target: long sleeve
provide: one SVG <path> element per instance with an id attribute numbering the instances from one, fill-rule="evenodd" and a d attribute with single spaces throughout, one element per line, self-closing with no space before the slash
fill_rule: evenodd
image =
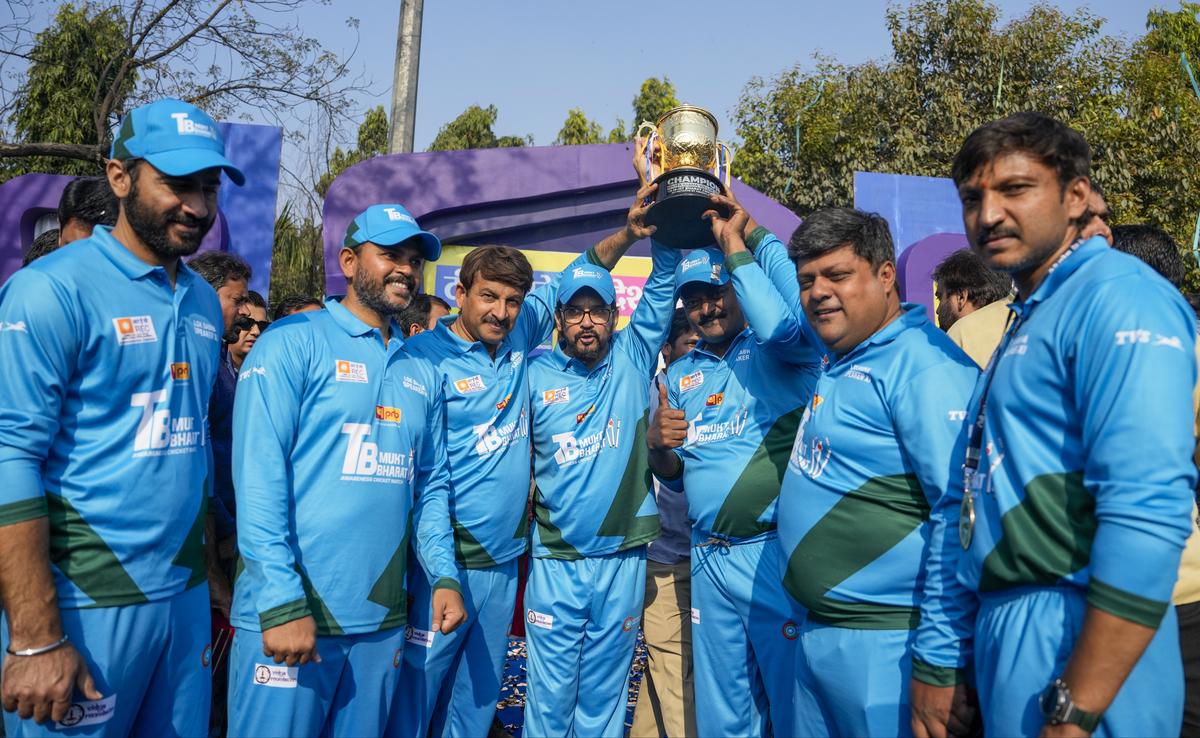
<path id="1" fill-rule="evenodd" d="M 794 313 L 784 301 L 776 287 L 750 253 L 743 251 L 726 258 L 726 268 L 730 274 L 741 309 L 758 342 L 788 363 L 798 365 L 819 365 L 825 349 L 807 324 L 802 312 Z"/>
<path id="2" fill-rule="evenodd" d="M 645 284 L 641 299 L 626 329 L 617 335 L 626 344 L 626 349 L 637 365 L 644 370 L 645 377 L 649 378 L 657 362 L 662 345 L 668 333 L 675 303 L 674 284 L 674 273 L 681 257 L 680 251 L 661 246 L 651 240 L 652 271 Z"/>
<path id="3" fill-rule="evenodd" d="M 1093 606 L 1117 616 L 1150 627 L 1157 627 L 1169 604 L 1182 549 L 1188 536 L 1197 473 L 1191 457 L 1194 451 L 1192 393 L 1196 378 L 1194 318 L 1178 294 L 1165 284 L 1111 280 L 1093 287 L 1090 309 L 1081 315 L 1079 330 L 1075 331 L 1074 398 L 1070 398 L 1080 415 L 1084 461 L 1083 485 L 1094 497 L 1097 526 L 1091 549 L 1088 601 Z"/>
<path id="4" fill-rule="evenodd" d="M 69 306 L 71 297 L 49 276 L 32 269 L 23 269 L 11 277 L 0 291 L 0 351 L 6 359 L 0 362 L 0 481 L 0 527 L 45 516 L 47 512 L 42 467 L 58 431 L 63 403 L 79 352 L 80 323 Z"/>
<path id="5" fill-rule="evenodd" d="M 784 303 L 799 318 L 803 317 L 800 299 L 800 290 L 796 274 L 796 267 L 787 254 L 786 247 L 775 235 L 763 227 L 759 227 L 746 239 L 747 247 L 754 252 L 756 262 L 761 266 L 767 277 L 775 287 Z"/>
<path id="6" fill-rule="evenodd" d="M 426 419 L 426 430 L 419 449 L 414 518 L 417 556 L 433 588 L 452 588 L 461 593 L 454 553 L 453 533 L 449 513 L 450 480 L 444 428 L 444 398 L 440 389 L 431 399 Z"/>
<path id="7" fill-rule="evenodd" d="M 929 532 L 923 588 L 920 598 L 921 617 L 913 659 L 913 676 L 921 681 L 938 686 L 949 686 L 963 681 L 972 656 L 972 636 L 977 603 L 975 595 L 959 582 L 956 576 L 958 557 L 962 550 L 957 533 L 961 491 L 961 467 L 966 445 L 964 418 L 978 374 L 975 366 L 947 361 L 925 369 L 899 390 L 892 408 L 893 422 L 906 459 L 914 470 L 930 507 Z"/>
<path id="8" fill-rule="evenodd" d="M 233 473 L 238 511 L 237 524 L 239 548 L 247 570 L 261 584 L 254 603 L 263 630 L 311 615 L 294 555 L 289 511 L 292 468 L 291 455 L 300 419 L 302 393 L 309 371 L 310 336 L 282 325 L 263 335 L 243 366 L 234 405 Z"/>

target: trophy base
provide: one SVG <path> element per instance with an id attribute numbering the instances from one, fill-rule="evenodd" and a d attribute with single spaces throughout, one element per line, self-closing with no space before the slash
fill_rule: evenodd
<path id="1" fill-rule="evenodd" d="M 707 210 L 723 210 L 711 202 L 710 196 L 724 193 L 724 187 L 718 178 L 710 172 L 697 168 L 681 167 L 662 174 L 654 180 L 658 187 L 655 203 L 650 206 L 646 216 L 646 223 L 658 227 L 652 240 L 666 247 L 682 250 L 701 248 L 715 245 L 710 223 L 700 216 Z"/>

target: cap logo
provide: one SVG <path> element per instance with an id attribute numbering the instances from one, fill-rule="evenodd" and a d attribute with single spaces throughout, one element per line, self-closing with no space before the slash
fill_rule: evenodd
<path id="1" fill-rule="evenodd" d="M 389 207 L 384 209 L 384 211 L 387 215 L 390 221 L 402 221 L 415 224 L 415 220 L 411 217 L 393 208 Z"/>
<path id="2" fill-rule="evenodd" d="M 713 264 L 711 269 L 710 280 L 713 281 L 719 281 L 721 273 L 721 264 Z"/>
<path id="3" fill-rule="evenodd" d="M 592 276 L 594 276 L 594 272 L 584 267 L 575 267 L 572 273 L 572 277 L 576 279 Z"/>
<path id="4" fill-rule="evenodd" d="M 703 266 L 709 261 L 704 257 L 696 257 L 698 258 L 685 260 L 681 264 L 682 270 L 686 271 L 698 266 Z"/>
<path id="5" fill-rule="evenodd" d="M 217 134 L 213 127 L 206 124 L 193 121 L 186 112 L 180 112 L 176 113 L 172 113 L 170 117 L 176 121 L 177 127 L 177 132 L 181 135 L 197 135 L 216 140 Z"/>

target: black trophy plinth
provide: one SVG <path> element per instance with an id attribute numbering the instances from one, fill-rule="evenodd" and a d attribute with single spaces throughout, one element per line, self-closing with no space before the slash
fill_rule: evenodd
<path id="1" fill-rule="evenodd" d="M 708 171 L 697 168 L 681 167 L 664 173 L 654 180 L 658 187 L 654 204 L 650 206 L 646 216 L 646 224 L 657 226 L 656 232 L 652 237 L 654 241 L 664 246 L 676 249 L 687 250 L 715 245 L 709 221 L 700 216 L 708 210 L 724 211 L 722 207 L 714 205 L 709 198 L 713 195 L 724 194 L 724 188 L 718 177 Z"/>

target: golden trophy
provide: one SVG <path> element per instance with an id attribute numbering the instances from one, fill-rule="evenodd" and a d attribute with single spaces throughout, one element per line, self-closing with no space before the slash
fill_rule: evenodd
<path id="1" fill-rule="evenodd" d="M 651 182 L 658 184 L 655 201 L 647 213 L 646 222 L 658 227 L 653 239 L 662 245 L 678 249 L 699 248 L 715 244 L 709 223 L 700 217 L 706 210 L 719 209 L 709 200 L 712 195 L 728 192 L 732 152 L 729 145 L 717 139 L 718 126 L 715 117 L 704 109 L 687 104 L 668 110 L 656 123 L 642 122 L 637 132 L 642 147 L 634 154 L 642 165 L 639 169 L 644 184 Z M 650 133 L 642 139 L 643 130 Z"/>

